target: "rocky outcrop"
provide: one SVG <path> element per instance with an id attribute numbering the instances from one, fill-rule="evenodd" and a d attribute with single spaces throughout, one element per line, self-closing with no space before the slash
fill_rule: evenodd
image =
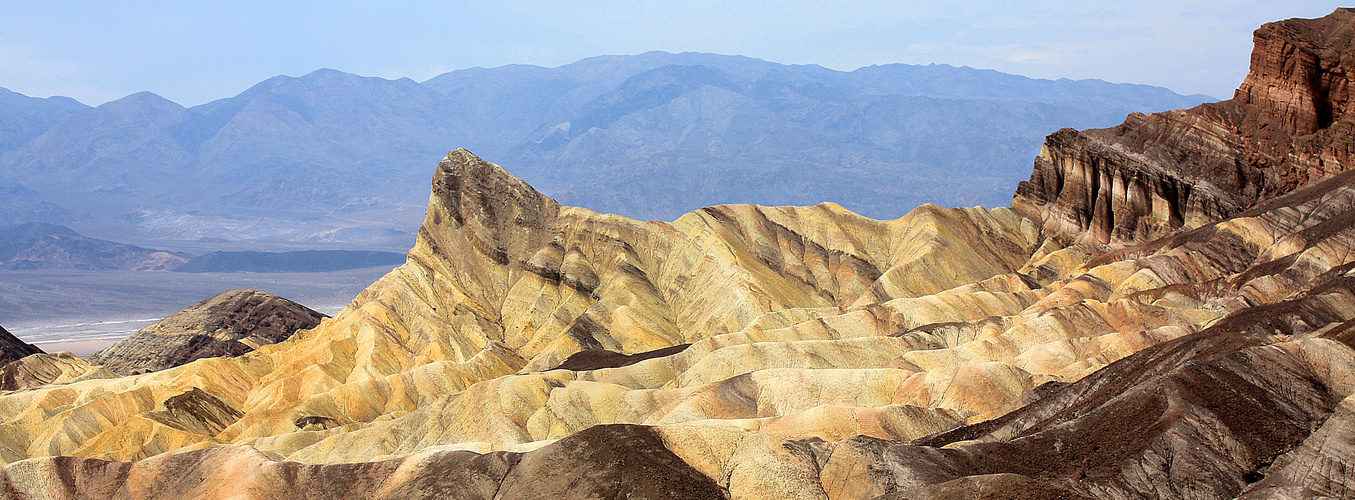
<path id="1" fill-rule="evenodd" d="M 200 302 L 161 320 L 88 357 L 88 361 L 123 375 L 144 373 L 166 369 L 204 358 L 241 355 L 262 346 L 285 340 L 298 330 L 316 327 L 325 316 L 292 301 L 256 290 L 231 290 Z"/>
<path id="2" fill-rule="evenodd" d="M 1322 19 L 1294 19 L 1267 24 L 1256 31 L 1250 73 L 1232 99 L 1183 111 L 1130 115 L 1122 125 L 1110 129 L 1079 131 L 1064 129 L 1048 137 L 1029 180 L 1019 185 L 1012 207 L 1020 213 L 1041 221 L 1047 235 L 1067 243 L 1126 243 L 1154 238 L 1182 228 L 1188 229 L 1240 213 L 1258 203 L 1347 168 L 1355 138 L 1355 116 L 1345 113 L 1350 109 L 1351 75 L 1355 75 L 1355 65 L 1348 56 L 1355 34 L 1355 10 L 1341 9 Z"/>
<path id="3" fill-rule="evenodd" d="M 26 343 L 16 337 L 2 327 L 0 327 L 0 365 L 11 362 L 32 354 L 43 353 L 41 349 L 31 344 Z"/>
<path id="4" fill-rule="evenodd" d="M 192 433 L 208 436 L 214 435 L 238 420 L 243 415 L 239 410 L 210 394 L 195 387 L 184 393 L 171 397 L 163 402 L 164 411 L 146 412 L 145 416 L 169 427 Z"/>

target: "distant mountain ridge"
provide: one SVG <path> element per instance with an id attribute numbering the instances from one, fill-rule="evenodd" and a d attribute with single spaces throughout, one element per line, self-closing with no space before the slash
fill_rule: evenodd
<path id="1" fill-rule="evenodd" d="M 32 222 L 18 225 L 0 225 L 0 270 L 31 270 L 70 269 L 99 271 L 108 270 L 169 271 L 196 273 L 225 273 L 248 272 L 275 273 L 300 272 L 330 272 L 387 265 L 394 266 L 404 262 L 406 254 L 394 252 L 355 250 L 316 250 L 277 252 L 239 251 L 215 251 L 196 256 L 186 253 L 152 249 L 84 236 L 65 226 L 43 223 Z"/>
<path id="2" fill-rule="evenodd" d="M 54 97 L 45 99 L 29 97 L 6 89 L 0 89 L 0 151 L 12 149 L 34 139 L 63 119 L 76 112 L 86 109 L 86 106 L 73 99 L 65 97 Z"/>
<path id="3" fill-rule="evenodd" d="M 0 270 L 64 269 L 103 270 L 123 269 L 152 271 L 172 269 L 186 262 L 185 255 L 87 237 L 79 234 L 67 227 L 50 224 L 30 222 L 18 225 L 0 226 Z"/>
<path id="4" fill-rule="evenodd" d="M 147 91 L 91 108 L 65 98 L 37 99 L 0 91 L 0 195 L 0 222 L 67 222 L 95 237 L 147 240 L 248 239 L 291 241 L 345 237 L 360 245 L 402 247 L 408 243 L 386 241 L 415 226 L 422 211 L 427 173 L 447 150 L 464 146 L 487 158 L 516 165 L 523 178 L 566 203 L 644 219 L 669 219 L 702 206 L 736 202 L 807 205 L 829 200 L 874 217 L 896 217 L 923 202 L 1000 205 L 1024 174 L 1044 135 L 1060 127 L 1104 126 L 1119 122 L 1128 113 L 1188 107 L 1211 99 L 1205 96 L 1181 96 L 1162 88 L 1087 80 L 1040 80 L 969 68 L 900 65 L 872 66 L 849 72 L 713 54 L 652 52 L 633 56 L 601 56 L 554 68 L 520 65 L 452 71 L 421 83 L 406 78 L 390 80 L 321 69 L 301 77 L 275 76 L 234 96 L 187 109 Z"/>

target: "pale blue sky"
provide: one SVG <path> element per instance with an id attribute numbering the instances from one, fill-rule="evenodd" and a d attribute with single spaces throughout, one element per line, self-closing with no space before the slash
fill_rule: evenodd
<path id="1" fill-rule="evenodd" d="M 883 63 L 940 63 L 978 67 L 1042 78 L 1090 78 L 1165 86 L 1182 93 L 1203 93 L 1227 99 L 1246 73 L 1252 30 L 1264 22 L 1293 17 L 1318 17 L 1331 12 L 1337 4 L 1308 0 L 1272 1 L 1157 0 L 1140 2 L 978 1 L 948 2 L 879 1 L 842 3 L 817 1 L 593 1 L 404 2 L 340 1 L 322 5 L 279 0 L 94 2 L 53 0 L 43 2 L 6 0 L 0 20 L 0 87 L 35 96 L 67 95 L 95 105 L 146 89 L 188 106 L 231 95 L 279 73 L 296 76 L 324 67 L 370 76 L 423 80 L 449 70 L 517 63 L 557 66 L 595 55 L 640 53 L 651 50 L 709 52 L 744 55 L 781 63 L 816 64 L 842 70 Z"/>

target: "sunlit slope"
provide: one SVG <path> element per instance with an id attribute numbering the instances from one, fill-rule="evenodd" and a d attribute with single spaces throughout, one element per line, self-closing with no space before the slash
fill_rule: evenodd
<path id="1" fill-rule="evenodd" d="M 132 459 L 185 447 L 244 442 L 266 437 L 287 447 L 376 425 L 396 425 L 403 412 L 476 402 L 474 394 L 524 399 L 504 402 L 506 412 L 528 412 L 519 423 L 469 423 L 475 433 L 450 427 L 428 444 L 483 440 L 496 446 L 553 438 L 590 420 L 639 422 L 665 418 L 664 406 L 700 396 L 702 386 L 746 374 L 801 379 L 807 388 L 820 383 L 816 368 L 858 370 L 863 380 L 886 380 L 924 371 L 899 368 L 894 360 L 911 349 L 935 347 L 926 340 L 887 337 L 917 325 L 1014 314 L 1039 297 L 1015 272 L 1040 243 L 1034 227 L 1006 210 L 920 208 L 895 222 L 866 219 L 832 204 L 795 208 L 720 206 L 693 212 L 672 223 L 642 222 L 559 205 L 500 168 L 459 149 L 438 166 L 426 221 L 406 264 L 375 283 L 335 318 L 290 340 L 237 359 L 213 359 L 162 372 L 98 383 L 72 384 L 4 395 L 6 461 L 54 453 Z M 669 394 L 621 414 L 590 417 L 571 424 L 547 422 L 548 379 L 584 377 L 565 371 L 543 373 L 582 349 L 604 349 L 629 354 L 687 343 L 696 345 L 678 356 L 633 367 L 615 383 L 572 383 L 560 393 L 589 398 L 615 390 L 667 390 Z M 164 401 L 197 387 L 242 416 L 208 427 L 223 429 L 212 435 L 190 432 L 200 425 L 146 415 L 165 410 Z M 746 419 L 789 416 L 824 405 L 824 410 L 906 404 L 931 409 L 930 401 L 885 396 L 856 401 L 855 396 L 824 394 L 780 408 L 729 410 L 746 427 Z M 1031 384 L 1030 376 L 1008 367 L 976 365 L 971 372 L 1002 377 L 1012 398 Z M 693 402 L 669 420 L 707 419 L 709 410 Z M 542 430 L 526 432 L 526 419 L 540 409 Z M 941 412 L 948 427 L 963 416 Z M 792 369 L 780 375 L 754 373 L 769 369 Z M 880 351 L 865 362 L 854 353 Z M 584 406 L 562 412 L 592 412 Z"/>

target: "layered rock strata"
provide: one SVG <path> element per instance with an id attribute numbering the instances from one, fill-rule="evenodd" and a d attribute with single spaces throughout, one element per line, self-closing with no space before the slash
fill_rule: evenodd
<path id="1" fill-rule="evenodd" d="M 51 354 L 43 353 L 33 354 L 0 366 L 0 391 L 12 391 L 55 384 L 63 384 L 93 379 L 117 378 L 116 374 L 99 366 L 90 364 L 68 352 L 60 352 Z"/>
<path id="2" fill-rule="evenodd" d="M 109 347 L 88 357 L 88 361 L 120 374 L 129 375 L 161 370 L 185 364 L 198 359 L 225 356 L 237 356 L 286 339 L 299 330 L 315 327 L 326 316 L 289 300 L 262 291 L 241 289 L 224 292 L 167 317 L 132 334 Z"/>
<path id="3" fill-rule="evenodd" d="M 432 450 L 527 451 L 605 424 L 650 424 L 667 448 L 733 498 L 796 497 L 826 491 L 816 457 L 800 440 L 834 442 L 858 436 L 905 442 L 1001 415 L 1018 406 L 1037 385 L 1071 382 L 1143 348 L 1189 334 L 1228 311 L 1180 283 L 1222 279 L 1247 270 L 1246 256 L 1264 252 L 1286 231 L 1320 219 L 1292 217 L 1290 211 L 1263 214 L 1249 225 L 1216 230 L 1220 245 L 1143 249 L 1137 254 L 1041 243 L 1036 227 L 1005 209 L 942 209 L 926 205 L 897 221 L 871 221 L 831 205 L 804 208 L 712 207 L 667 224 L 637 222 L 556 204 L 492 164 L 456 150 L 438 168 L 427 220 L 408 262 L 361 294 L 348 309 L 314 329 L 234 359 L 216 358 L 117 381 L 86 381 L 0 396 L 9 411 L 1 450 L 9 461 L 53 453 L 127 461 L 226 444 L 247 445 L 272 458 L 318 464 L 381 460 Z M 887 484 L 858 490 L 888 494 Z"/>
<path id="4" fill-rule="evenodd" d="M 1122 125 L 1108 129 L 1080 131 L 1065 129 L 1049 136 L 1037 160 L 1030 180 L 1020 183 L 1012 206 L 1018 213 L 1041 221 L 1047 235 L 1066 243 L 1126 243 L 1158 237 L 1180 228 L 1190 228 L 1237 214 L 1262 201 L 1347 169 L 1355 136 L 1355 116 L 1347 116 L 1355 64 L 1348 56 L 1355 37 L 1355 10 L 1339 9 L 1322 19 L 1295 19 L 1267 24 L 1256 31 L 1250 72 L 1232 99 L 1185 110 L 1150 114 L 1131 114 Z"/>

